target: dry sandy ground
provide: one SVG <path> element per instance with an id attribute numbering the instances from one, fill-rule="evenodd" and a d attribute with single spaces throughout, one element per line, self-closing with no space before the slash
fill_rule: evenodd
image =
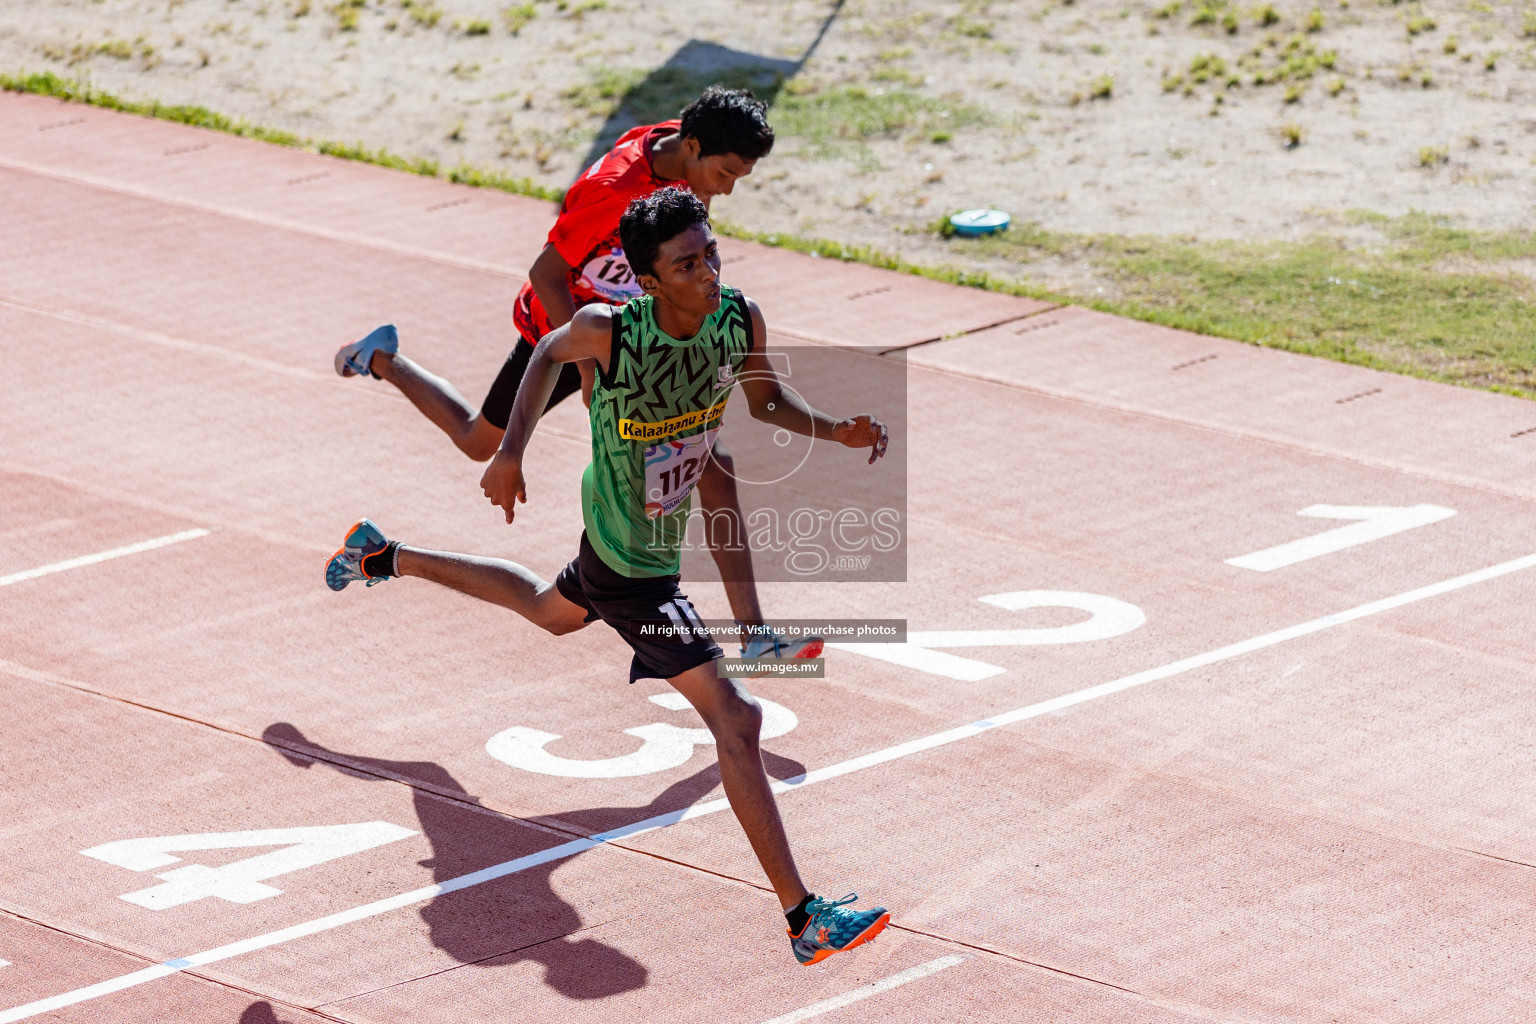
<path id="1" fill-rule="evenodd" d="M 1349 230 L 1341 213 L 1352 208 L 1396 215 L 1417 208 L 1483 228 L 1530 228 L 1536 219 L 1536 3 L 1275 0 L 1267 27 L 1261 5 L 1217 4 L 1203 25 L 1191 0 L 1159 14 L 1156 0 L 917 3 L 898 0 L 691 0 L 548 0 L 509 7 L 499 0 L 8 0 L 0 6 L 0 71 L 53 70 L 127 97 L 193 104 L 318 139 L 354 141 L 452 165 L 468 163 L 563 187 L 580 170 L 593 146 L 632 122 L 616 97 L 657 68 L 767 67 L 785 75 L 775 119 L 796 130 L 716 212 L 747 228 L 837 238 L 936 262 L 957 258 L 922 228 L 955 208 L 993 205 L 1057 231 L 1267 238 Z M 1273 77 L 1290 47 L 1293 68 L 1310 67 L 1312 77 L 1254 86 L 1254 71 Z M 856 114 L 893 112 L 899 127 L 871 132 L 847 124 Z M 1226 73 L 1197 84 L 1190 65 L 1202 53 L 1222 58 Z M 1073 267 L 1028 270 L 1041 283 L 1072 287 Z M 1300 145 L 1285 145 L 1285 126 L 1301 132 Z"/>

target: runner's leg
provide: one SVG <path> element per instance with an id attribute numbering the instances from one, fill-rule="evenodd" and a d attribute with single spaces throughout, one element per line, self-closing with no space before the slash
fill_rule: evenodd
<path id="1" fill-rule="evenodd" d="M 555 635 L 569 633 L 585 625 L 588 611 L 566 598 L 553 583 L 546 581 L 524 566 L 505 560 L 412 548 L 401 545 L 396 562 L 401 575 L 426 579 L 472 597 L 508 608 Z"/>
<path id="2" fill-rule="evenodd" d="M 746 626 L 763 625 L 763 616 L 757 593 L 751 554 L 739 501 L 731 456 L 717 442 L 696 486 L 704 510 L 707 539 L 735 619 Z"/>
<path id="3" fill-rule="evenodd" d="M 713 660 L 672 678 L 668 682 L 688 699 L 706 723 L 716 741 L 722 783 L 731 806 L 785 911 L 798 905 L 809 894 L 798 873 L 770 783 L 762 763 L 759 742 L 762 717 L 761 707 L 738 680 L 718 677 Z"/>
<path id="4" fill-rule="evenodd" d="M 396 386 L 420 412 L 444 432 L 461 451 L 476 461 L 485 461 L 493 455 L 504 433 L 504 427 L 498 428 L 470 406 L 450 382 L 429 372 L 404 355 L 374 352 L 368 368 L 373 375 Z"/>

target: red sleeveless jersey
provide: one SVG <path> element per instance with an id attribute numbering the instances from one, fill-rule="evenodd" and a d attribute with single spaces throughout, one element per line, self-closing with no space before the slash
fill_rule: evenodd
<path id="1" fill-rule="evenodd" d="M 618 306 L 642 294 L 624 254 L 619 235 L 619 220 L 631 201 L 668 185 L 685 184 L 656 177 L 650 151 L 656 140 L 679 131 L 680 121 L 670 120 L 655 125 L 634 127 L 619 138 L 613 147 L 577 179 L 568 190 L 546 242 L 573 268 L 566 281 L 578 307 L 597 300 Z M 525 283 L 518 296 L 514 319 L 521 335 L 532 344 L 552 329 L 544 309 L 530 283 Z"/>

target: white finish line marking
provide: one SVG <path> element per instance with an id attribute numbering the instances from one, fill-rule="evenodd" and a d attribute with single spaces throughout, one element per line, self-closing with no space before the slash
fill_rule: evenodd
<path id="1" fill-rule="evenodd" d="M 1262 572 L 1267 572 L 1444 520 L 1455 515 L 1455 509 L 1430 504 L 1412 506 L 1348 506 L 1312 505 L 1296 513 L 1305 517 L 1357 521 L 1348 525 L 1242 556 L 1226 559 L 1226 564 Z"/>
<path id="2" fill-rule="evenodd" d="M 50 564 L 0 577 L 0 587 L 25 581 L 167 546 L 209 535 L 209 530 L 199 528 L 185 531 L 97 553 Z"/>
<path id="3" fill-rule="evenodd" d="M 1275 645 L 1452 592 L 1536 566 L 1535 553 L 1380 600 L 1374 601 L 1102 684 L 847 760 L 789 780 L 775 781 L 772 788 L 778 794 L 822 782 L 1016 723 L 1231 659 Z M 728 809 L 727 799 L 719 798 L 557 846 L 458 877 L 285 928 L 165 962 L 100 983 L 0 1011 L 0 1024 L 9 1024 L 154 981 L 188 968 L 200 967 L 337 928 L 588 851 L 603 844 L 635 836 Z"/>
<path id="4" fill-rule="evenodd" d="M 917 966 L 851 991 L 807 1006 L 764 1022 L 764 1024 L 794 1024 L 868 998 L 931 975 L 964 962 L 968 957 L 956 954 L 946 956 Z"/>

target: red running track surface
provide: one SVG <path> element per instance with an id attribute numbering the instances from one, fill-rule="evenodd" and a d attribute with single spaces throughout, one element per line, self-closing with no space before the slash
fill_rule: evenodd
<path id="1" fill-rule="evenodd" d="M 799 860 L 819 892 L 857 891 L 892 908 L 895 924 L 877 944 L 806 970 L 791 961 L 776 906 L 721 795 L 707 744 L 680 765 L 622 778 L 533 773 L 490 757 L 486 741 L 514 725 L 559 735 L 546 749 L 569 763 L 633 753 L 632 728 L 697 719 L 659 703 L 665 683 L 624 684 L 627 649 L 603 628 L 550 639 L 506 613 L 413 581 L 330 593 L 322 563 L 360 513 L 410 542 L 514 557 L 551 576 L 574 552 L 586 424 L 572 402 L 547 417 L 527 460 L 531 501 L 510 530 L 477 491 L 479 472 L 385 385 L 334 377 L 334 348 L 384 320 L 399 323 L 405 349 L 477 398 L 512 342 L 507 307 L 553 213 L 547 204 L 48 100 L 0 97 L 0 351 L 4 369 L 0 466 L 0 745 L 7 774 L 0 821 L 0 1021 L 766 1021 L 805 1011 L 798 1019 L 1020 1021 L 1516 1020 L 1530 1017 L 1536 786 L 1531 747 L 1532 411 L 1530 404 L 730 241 L 726 274 L 762 304 L 776 343 L 850 344 L 890 350 L 907 364 L 908 583 L 762 586 L 769 616 L 906 617 L 915 631 L 1039 631 L 1084 619 L 1067 608 L 1009 609 L 979 598 L 1028 590 L 1102 595 L 1138 609 L 1145 622 L 1083 643 L 984 643 L 973 633 L 924 648 L 828 651 L 825 681 L 756 680 L 753 692 L 792 713 L 795 727 L 764 744 L 771 774 L 801 781 L 780 798 Z M 377 829 L 373 846 L 267 878 L 249 903 L 213 895 L 157 910 L 126 900 L 177 868 L 216 868 L 293 845 L 189 851 L 142 871 L 81 852 L 134 839 L 356 825 Z M 1226 561 L 1348 525 L 1296 513 L 1311 506 L 1436 507 L 1454 515 L 1262 573 Z M 718 584 L 688 588 L 705 614 L 727 614 Z"/>

